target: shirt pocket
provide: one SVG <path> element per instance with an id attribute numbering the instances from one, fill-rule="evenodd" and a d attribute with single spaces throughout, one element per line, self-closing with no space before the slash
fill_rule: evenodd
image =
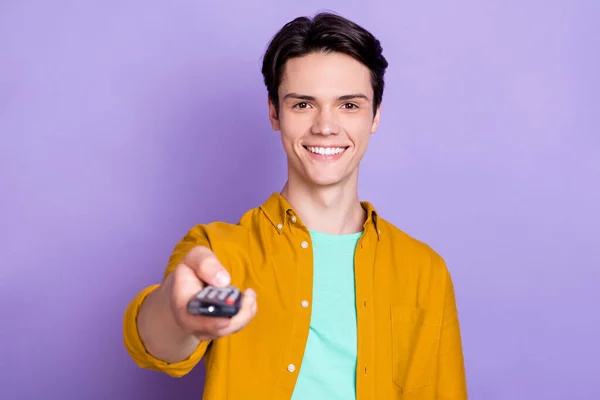
<path id="1" fill-rule="evenodd" d="M 400 388 L 403 393 L 429 386 L 433 383 L 436 355 L 438 347 L 439 337 L 441 327 L 438 321 L 428 321 L 426 309 L 392 304 L 391 308 L 392 366 L 392 378 L 395 384 Z"/>

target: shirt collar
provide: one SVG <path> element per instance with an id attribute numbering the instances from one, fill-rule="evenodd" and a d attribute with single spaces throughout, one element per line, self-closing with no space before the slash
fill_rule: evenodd
<path id="1" fill-rule="evenodd" d="M 279 234 L 281 234 L 284 226 L 286 226 L 290 219 L 295 219 L 299 218 L 291 206 L 287 201 L 280 193 L 274 192 L 269 197 L 260 207 L 260 208 L 272 224 Z M 381 232 L 378 223 L 378 217 L 377 212 L 372 204 L 366 201 L 361 201 L 361 205 L 368 215 L 363 226 L 366 233 L 372 223 L 379 240 Z"/>

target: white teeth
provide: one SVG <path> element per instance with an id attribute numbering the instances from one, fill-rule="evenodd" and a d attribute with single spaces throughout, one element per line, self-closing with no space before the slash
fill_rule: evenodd
<path id="1" fill-rule="evenodd" d="M 345 151 L 345 148 L 339 147 L 332 148 L 330 147 L 326 148 L 322 147 L 306 147 L 313 153 L 318 154 L 326 156 L 339 154 Z"/>

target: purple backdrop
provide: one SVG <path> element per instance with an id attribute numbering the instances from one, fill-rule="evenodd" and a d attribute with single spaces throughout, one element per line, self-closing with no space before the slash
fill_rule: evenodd
<path id="1" fill-rule="evenodd" d="M 433 246 L 446 258 L 457 288 L 471 398 L 489 400 L 600 399 L 599 375 L 600 188 L 599 57 L 598 1 L 518 1 L 392 2 L 305 1 L 295 4 L 270 1 L 227 3 L 196 1 L 84 1 L 0 2 L 0 312 L 0 399 L 200 399 L 203 370 L 199 369 L 181 380 L 136 368 L 122 345 L 122 314 L 129 300 L 144 286 L 159 281 L 174 243 L 194 224 L 217 220 L 236 221 L 244 210 L 256 206 L 285 182 L 285 161 L 277 134 L 269 129 L 265 93 L 260 74 L 260 58 L 270 37 L 287 20 L 328 7 L 366 26 L 381 39 L 390 63 L 380 132 L 375 135 L 362 168 L 361 197 L 372 201 L 386 219 Z"/>

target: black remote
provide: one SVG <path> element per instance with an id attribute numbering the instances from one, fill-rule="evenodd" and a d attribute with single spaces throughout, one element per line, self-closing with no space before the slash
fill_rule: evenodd
<path id="1" fill-rule="evenodd" d="M 238 288 L 231 286 L 223 288 L 219 288 L 212 286 L 207 286 L 188 302 L 188 312 L 193 315 L 231 318 L 238 313 L 240 308 L 242 295 Z"/>

